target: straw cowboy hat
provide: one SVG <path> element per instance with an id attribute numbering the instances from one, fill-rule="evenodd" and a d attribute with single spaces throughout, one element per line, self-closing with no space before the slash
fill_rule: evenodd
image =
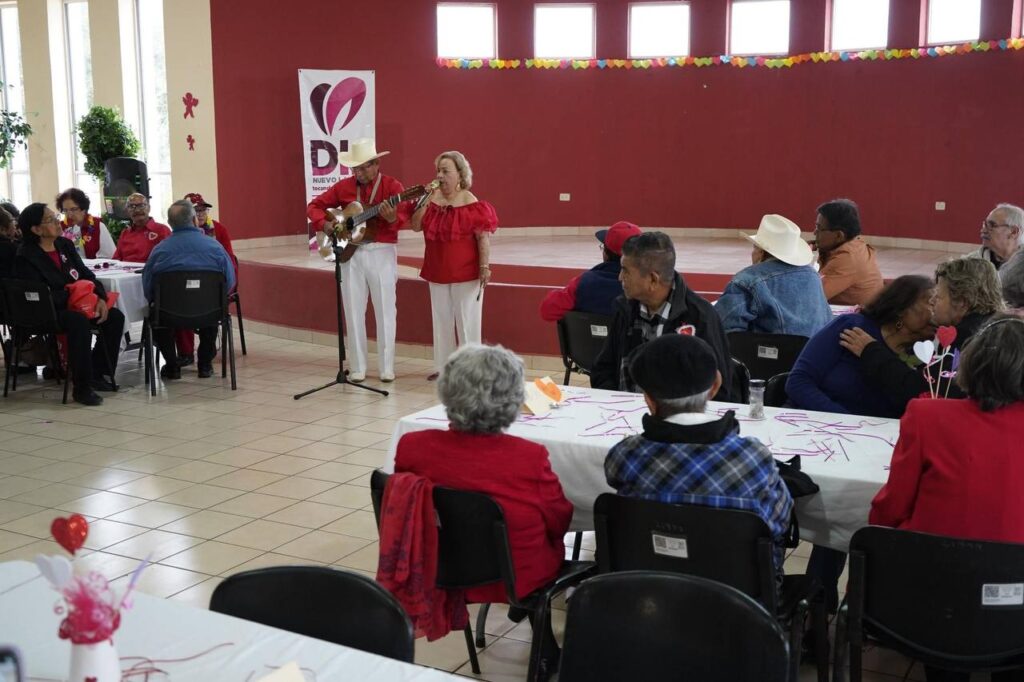
<path id="1" fill-rule="evenodd" d="M 742 235 L 755 245 L 783 262 L 796 266 L 802 266 L 809 265 L 813 260 L 813 254 L 809 244 L 801 238 L 801 229 L 794 223 L 781 215 L 773 214 L 763 216 L 756 235 Z"/>
<path id="2" fill-rule="evenodd" d="M 352 141 L 348 153 L 338 153 L 338 161 L 341 165 L 351 168 L 356 167 L 389 154 L 389 151 L 377 152 L 374 140 L 369 138 L 360 138 Z"/>

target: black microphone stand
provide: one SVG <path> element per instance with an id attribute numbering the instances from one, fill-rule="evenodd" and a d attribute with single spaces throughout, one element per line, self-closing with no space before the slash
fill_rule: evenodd
<path id="1" fill-rule="evenodd" d="M 337 320 L 338 336 L 338 372 L 334 380 L 326 384 L 292 396 L 295 401 L 316 392 L 337 385 L 348 385 L 385 396 L 389 395 L 388 391 L 353 382 L 348 379 L 348 370 L 344 369 L 346 354 L 343 333 L 343 306 L 340 288 L 342 280 L 341 269 L 341 255 L 343 248 L 338 245 L 336 231 L 332 231 L 331 236 L 332 250 L 335 256 L 334 266 Z"/>

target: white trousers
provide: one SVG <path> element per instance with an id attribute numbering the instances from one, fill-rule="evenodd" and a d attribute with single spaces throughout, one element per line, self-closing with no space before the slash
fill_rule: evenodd
<path id="1" fill-rule="evenodd" d="M 479 279 L 473 281 L 451 284 L 443 284 L 429 283 L 432 313 L 433 331 L 433 345 L 435 369 L 441 371 L 450 354 L 456 350 L 458 344 L 473 343 L 481 343 L 482 308 L 483 302 Z M 456 330 L 458 334 L 458 343 L 456 339 Z M 476 300 L 479 293 L 480 299 Z"/>
<path id="2" fill-rule="evenodd" d="M 376 323 L 379 372 L 381 376 L 394 374 L 396 318 L 397 248 L 396 244 L 370 243 L 357 248 L 352 258 L 346 263 L 341 264 L 342 280 L 341 289 L 345 314 L 345 320 L 348 343 L 348 366 L 351 373 L 365 374 L 367 369 L 366 309 L 368 296 L 372 301 Z"/>

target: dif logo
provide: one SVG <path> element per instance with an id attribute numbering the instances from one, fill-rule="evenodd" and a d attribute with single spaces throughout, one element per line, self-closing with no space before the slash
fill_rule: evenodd
<path id="1" fill-rule="evenodd" d="M 348 106 L 348 112 L 343 121 L 337 127 L 338 131 L 344 129 L 355 117 L 363 105 L 367 91 L 365 82 L 359 78 L 349 77 L 332 86 L 327 83 L 318 84 L 310 94 L 310 104 L 315 121 L 326 137 L 330 137 L 336 132 L 336 125 L 343 110 Z M 310 140 L 311 169 L 313 176 L 322 176 L 334 173 L 338 168 L 338 152 L 348 152 L 348 139 L 342 139 L 335 145 L 330 139 Z M 350 171 L 346 167 L 341 167 L 341 175 L 348 175 Z"/>

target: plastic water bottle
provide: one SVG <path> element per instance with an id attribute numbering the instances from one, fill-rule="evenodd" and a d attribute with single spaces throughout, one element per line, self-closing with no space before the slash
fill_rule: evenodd
<path id="1" fill-rule="evenodd" d="M 749 383 L 749 418 L 754 419 L 761 419 L 765 418 L 764 411 L 765 380 L 753 379 Z"/>

